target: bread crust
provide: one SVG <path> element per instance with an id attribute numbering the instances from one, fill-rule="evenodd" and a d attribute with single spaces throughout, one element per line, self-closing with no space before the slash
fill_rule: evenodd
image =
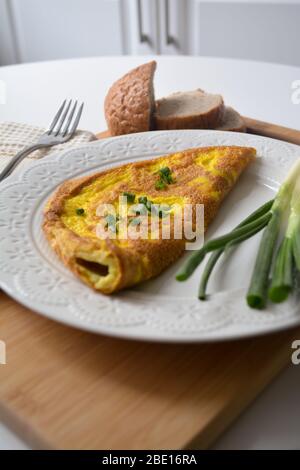
<path id="1" fill-rule="evenodd" d="M 153 117 L 155 105 L 154 95 L 153 80 L 156 67 L 156 61 L 151 61 L 132 70 L 113 84 L 109 90 L 105 100 L 104 107 L 106 120 L 111 136 L 148 131 L 153 128 Z"/>
<path id="2" fill-rule="evenodd" d="M 136 240 L 130 240 L 126 246 L 118 245 L 115 240 L 81 236 L 76 233 L 64 224 L 62 218 L 65 201 L 69 198 L 79 194 L 81 190 L 97 179 L 113 173 L 116 177 L 128 171 L 132 176 L 132 182 L 128 189 L 134 191 L 140 186 L 151 198 L 162 194 L 154 188 L 153 176 L 143 170 L 162 159 L 166 165 L 166 158 L 170 158 L 170 165 L 175 174 L 179 176 L 178 180 L 166 190 L 165 196 L 175 195 L 181 197 L 190 204 L 205 204 L 204 223 L 206 228 L 215 216 L 222 201 L 226 195 L 232 188 L 241 173 L 255 157 L 255 148 L 235 147 L 212 147 L 191 149 L 178 153 L 149 160 L 132 163 L 63 183 L 47 203 L 44 213 L 43 229 L 50 245 L 67 267 L 77 276 L 91 287 L 104 293 L 108 294 L 133 285 L 156 276 L 181 256 L 185 247 L 185 239 Z M 99 285 L 86 278 L 78 259 L 93 261 L 113 266 L 114 274 L 105 285 Z M 220 149 L 224 149 L 224 156 L 216 160 L 217 166 L 217 175 L 213 175 L 206 168 L 195 164 L 195 159 Z M 217 198 L 203 190 L 200 185 L 189 186 L 188 181 L 200 175 L 206 175 L 213 186 L 213 191 L 219 193 Z M 225 179 L 221 174 L 227 175 Z"/>

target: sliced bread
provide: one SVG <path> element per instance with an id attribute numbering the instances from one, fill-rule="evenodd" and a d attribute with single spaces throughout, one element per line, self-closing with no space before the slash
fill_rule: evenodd
<path id="1" fill-rule="evenodd" d="M 245 123 L 243 119 L 237 111 L 230 107 L 225 107 L 224 115 L 221 123 L 217 128 L 217 130 L 230 131 L 240 132 L 244 132 L 246 131 L 246 127 Z"/>
<path id="2" fill-rule="evenodd" d="M 113 84 L 109 90 L 104 103 L 106 121 L 111 135 L 113 136 L 132 133 L 147 131 L 153 128 L 153 118 L 155 106 L 153 83 L 153 79 L 156 66 L 156 61 L 151 61 L 132 70 Z"/>
<path id="3" fill-rule="evenodd" d="M 207 93 L 200 89 L 193 91 L 173 93 L 167 97 L 156 101 L 156 105 L 155 120 L 157 129 L 197 129 L 216 128 L 222 121 L 224 109 L 224 105 L 222 96 Z"/>

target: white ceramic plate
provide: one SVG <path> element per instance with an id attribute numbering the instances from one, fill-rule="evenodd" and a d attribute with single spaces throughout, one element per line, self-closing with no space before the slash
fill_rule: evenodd
<path id="1" fill-rule="evenodd" d="M 66 179 L 84 175 L 118 164 L 147 158 L 192 147 L 212 145 L 237 145 L 254 146 L 259 154 L 257 160 L 245 173 L 224 203 L 206 237 L 210 237 L 226 232 L 258 206 L 272 197 L 292 164 L 300 155 L 300 150 L 297 146 L 266 138 L 228 132 L 191 130 L 185 131 L 152 132 L 108 139 L 45 158 L 18 172 L 1 185 L 0 200 L 0 285 L 8 294 L 31 309 L 52 319 L 81 329 L 120 337 L 154 341 L 197 342 L 238 338 L 256 335 L 286 328 L 300 323 L 299 301 L 294 295 L 287 302 L 275 306 L 270 304 L 265 311 L 256 311 L 248 308 L 245 301 L 245 295 L 250 278 L 259 241 L 259 235 L 237 248 L 228 262 L 221 261 L 209 284 L 210 300 L 201 303 L 197 298 L 197 290 L 202 267 L 198 269 L 192 278 L 184 283 L 175 282 L 174 276 L 182 262 L 183 258 L 157 278 L 110 297 L 96 293 L 77 280 L 61 263 L 48 246 L 41 230 L 42 212 L 45 202 L 57 186 Z"/>

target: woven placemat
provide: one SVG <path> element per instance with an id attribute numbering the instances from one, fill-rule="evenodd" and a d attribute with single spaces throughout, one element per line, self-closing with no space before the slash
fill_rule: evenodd
<path id="1" fill-rule="evenodd" d="M 0 125 L 0 172 L 14 155 L 27 146 L 31 144 L 34 144 L 45 131 L 45 129 L 38 127 L 20 123 L 8 122 L 2 122 Z M 56 154 L 75 146 L 89 142 L 96 139 L 95 135 L 88 131 L 78 130 L 73 138 L 69 141 L 63 144 L 57 145 L 53 147 L 39 150 L 32 153 L 24 159 L 20 166 L 30 165 L 31 161 L 38 159 L 55 152 Z"/>

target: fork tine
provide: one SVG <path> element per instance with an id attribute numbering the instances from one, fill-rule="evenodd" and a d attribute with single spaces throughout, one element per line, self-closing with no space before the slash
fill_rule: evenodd
<path id="1" fill-rule="evenodd" d="M 66 124 L 62 132 L 63 137 L 67 134 L 69 127 L 73 117 L 75 111 L 77 106 L 77 100 L 76 100 L 74 105 L 70 113 Z"/>
<path id="2" fill-rule="evenodd" d="M 84 103 L 83 101 L 77 113 L 77 115 L 75 119 L 74 123 L 70 131 L 71 136 L 75 133 L 79 123 L 83 109 L 84 105 Z"/>
<path id="3" fill-rule="evenodd" d="M 46 132 L 50 135 L 53 130 L 60 117 L 65 105 L 66 101 L 66 99 L 65 99 L 60 107 L 53 120 L 50 126 L 48 131 Z"/>
<path id="4" fill-rule="evenodd" d="M 58 127 L 55 132 L 55 136 L 57 136 L 59 133 L 62 127 L 66 117 L 71 105 L 72 101 L 71 99 L 67 105 L 66 109 L 65 109 L 59 122 Z"/>

